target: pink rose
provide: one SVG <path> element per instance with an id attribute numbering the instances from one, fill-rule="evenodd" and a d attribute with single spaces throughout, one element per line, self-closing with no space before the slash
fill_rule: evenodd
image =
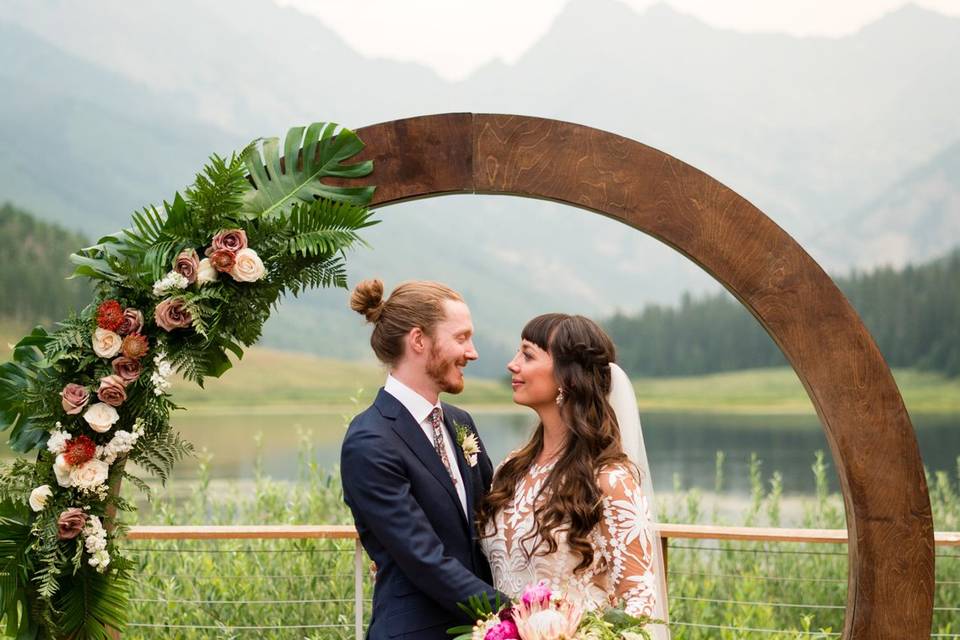
<path id="1" fill-rule="evenodd" d="M 84 528 L 86 521 L 86 515 L 82 509 L 74 507 L 66 510 L 61 513 L 58 520 L 59 540 L 68 540 L 76 538 Z"/>
<path id="2" fill-rule="evenodd" d="M 62 402 L 62 406 L 65 412 L 70 415 L 75 415 L 80 413 L 89 400 L 89 390 L 85 387 L 74 383 L 70 383 L 65 386 L 61 393 Z"/>
<path id="3" fill-rule="evenodd" d="M 139 360 L 124 356 L 114 359 L 111 364 L 114 374 L 120 378 L 125 384 L 129 384 L 137 380 L 142 370 L 142 366 Z"/>
<path id="4" fill-rule="evenodd" d="M 114 407 L 120 406 L 126 399 L 125 382 L 119 375 L 111 375 L 102 378 L 97 394 L 99 399 L 104 403 Z"/>
<path id="5" fill-rule="evenodd" d="M 190 327 L 193 321 L 192 316 L 185 306 L 183 300 L 176 298 L 172 298 L 163 301 L 156 306 L 155 313 L 155 320 L 158 326 L 169 332 L 177 329 Z"/>
<path id="6" fill-rule="evenodd" d="M 488 630 L 484 637 L 484 640 L 520 640 L 519 632 L 514 622 L 507 620 L 499 623 Z"/>
<path id="7" fill-rule="evenodd" d="M 248 248 L 240 251 L 235 254 L 235 263 L 230 272 L 231 277 L 238 282 L 253 282 L 262 278 L 265 274 L 265 268 L 261 260 L 254 250 Z"/>
<path id="8" fill-rule="evenodd" d="M 531 585 L 525 588 L 521 598 L 522 603 L 528 607 L 532 606 L 534 603 L 542 605 L 549 604 L 551 597 L 551 591 L 546 581 L 542 580 L 535 585 Z"/>
<path id="9" fill-rule="evenodd" d="M 124 336 L 135 333 L 140 333 L 143 327 L 144 318 L 142 312 L 136 309 L 128 308 L 123 310 L 123 321 L 117 331 L 119 335 Z"/>
<path id="10" fill-rule="evenodd" d="M 174 261 L 173 270 L 185 277 L 190 284 L 196 283 L 200 260 L 197 251 L 190 249 L 181 252 Z"/>
<path id="11" fill-rule="evenodd" d="M 226 250 L 232 253 L 235 253 L 248 247 L 247 237 L 245 231 L 241 229 L 220 230 L 211 241 L 211 247 L 205 252 L 208 257 L 214 252 L 220 250 Z"/>

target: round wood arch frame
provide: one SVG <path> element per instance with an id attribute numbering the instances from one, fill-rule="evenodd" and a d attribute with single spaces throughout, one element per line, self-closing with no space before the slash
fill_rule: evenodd
<path id="1" fill-rule="evenodd" d="M 832 452 L 844 496 L 849 538 L 848 598 L 843 635 L 846 640 L 917 639 L 930 637 L 934 587 L 934 537 L 930 502 L 915 433 L 890 369 L 855 311 L 830 278 L 793 238 L 747 200 L 706 174 L 658 150 L 617 135 L 576 124 L 525 116 L 458 113 L 413 117 L 369 126 L 356 131 L 367 146 L 358 158 L 375 160 L 375 171 L 361 182 L 378 186 L 371 206 L 382 206 L 418 198 L 460 193 L 503 194 L 550 200 L 582 208 L 618 220 L 669 245 L 713 275 L 757 318 L 789 360 L 813 402 Z"/>

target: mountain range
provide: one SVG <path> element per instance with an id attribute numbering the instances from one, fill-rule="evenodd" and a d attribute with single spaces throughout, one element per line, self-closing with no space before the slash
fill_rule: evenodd
<path id="1" fill-rule="evenodd" d="M 621 134 L 661 149 L 706 171 L 752 201 L 795 237 L 831 272 L 930 259 L 956 245 L 960 212 L 960 20 L 909 5 L 843 38 L 802 38 L 716 29 L 661 4 L 640 13 L 617 0 L 571 0 L 544 36 L 514 64 L 490 63 L 462 81 L 448 82 L 421 65 L 359 56 L 319 19 L 263 0 L 179 0 L 150 4 L 105 0 L 0 2 L 0 87 L 0 197 L 93 237 L 125 226 L 133 209 L 169 198 L 189 182 L 211 152 L 227 153 L 260 136 L 281 135 L 289 126 L 328 119 L 352 127 L 419 114 L 458 111 L 523 113 L 578 122 Z M 459 196 L 397 205 L 380 213 L 383 222 L 365 236 L 375 249 L 350 256 L 351 280 L 379 275 L 391 286 L 404 278 L 443 278 L 465 293 L 491 353 L 503 354 L 526 318 L 549 308 L 598 315 L 639 309 L 646 302 L 673 303 L 685 291 L 710 292 L 719 285 L 669 248 L 617 223 L 551 203 L 489 196 Z M 343 356 L 365 353 L 363 325 L 346 310 L 346 293 L 320 292 L 285 306 L 267 328 L 267 343 Z"/>

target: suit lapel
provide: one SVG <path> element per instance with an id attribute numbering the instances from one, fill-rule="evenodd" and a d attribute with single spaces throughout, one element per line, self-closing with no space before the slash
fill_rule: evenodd
<path id="1" fill-rule="evenodd" d="M 457 441 L 456 430 L 452 423 L 447 407 L 443 407 L 444 424 L 453 447 L 454 453 L 465 489 L 466 505 L 469 513 L 465 514 L 472 536 L 474 527 L 474 519 L 472 515 L 474 510 L 475 489 L 473 481 L 472 469 L 466 460 L 461 447 Z"/>
<path id="2" fill-rule="evenodd" d="M 463 508 L 449 475 L 432 444 L 427 438 L 412 416 L 398 400 L 381 388 L 375 403 L 378 409 L 384 417 L 392 418 L 392 428 L 428 470 L 440 483 L 454 502 L 458 511 L 463 515 Z"/>

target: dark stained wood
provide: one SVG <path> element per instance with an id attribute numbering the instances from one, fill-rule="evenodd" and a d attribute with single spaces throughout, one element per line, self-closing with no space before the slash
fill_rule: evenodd
<path id="1" fill-rule="evenodd" d="M 377 184 L 373 206 L 457 192 L 516 195 L 562 202 L 616 219 L 669 245 L 708 271 L 748 308 L 784 352 L 811 397 L 828 440 L 844 494 L 849 540 L 849 591 L 844 637 L 851 640 L 918 639 L 930 637 L 934 583 L 934 542 L 931 509 L 918 448 L 912 426 L 893 376 L 860 319 L 830 278 L 792 238 L 752 204 L 706 174 L 662 152 L 629 139 L 580 125 L 524 116 L 447 114 L 387 122 L 357 130 L 367 147 L 360 159 L 375 159 L 374 174 L 356 182 Z"/>

